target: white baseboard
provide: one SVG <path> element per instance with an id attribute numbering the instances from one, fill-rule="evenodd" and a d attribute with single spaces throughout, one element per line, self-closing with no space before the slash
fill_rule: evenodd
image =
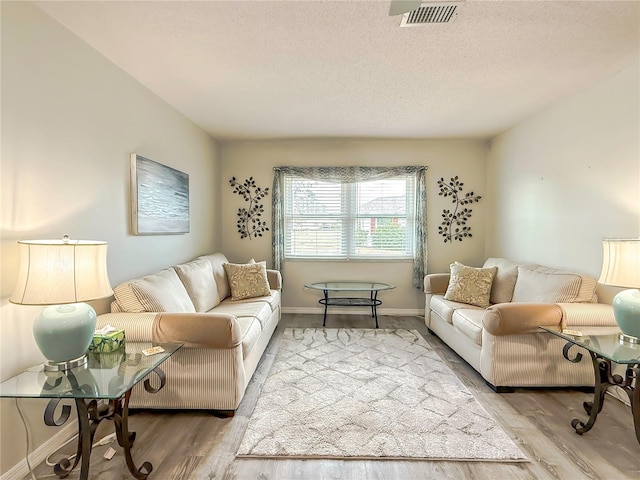
<path id="1" fill-rule="evenodd" d="M 378 309 L 378 316 L 419 316 L 424 317 L 424 309 L 400 309 L 384 308 L 382 309 Z M 336 313 L 350 315 L 371 315 L 371 309 L 366 307 L 361 308 L 347 307 L 330 307 L 328 314 L 329 315 Z M 282 313 L 303 314 L 317 314 L 321 315 L 325 312 L 323 307 L 282 307 Z"/>
<path id="2" fill-rule="evenodd" d="M 32 467 L 39 465 L 45 461 L 47 457 L 60 448 L 78 431 L 78 427 L 77 420 L 74 420 L 60 429 L 60 431 L 40 446 L 29 455 L 29 461 Z M 30 474 L 26 459 L 25 458 L 1 476 L 0 480 L 14 480 L 22 478 Z M 52 466 L 52 474 L 54 478 L 53 471 Z"/>

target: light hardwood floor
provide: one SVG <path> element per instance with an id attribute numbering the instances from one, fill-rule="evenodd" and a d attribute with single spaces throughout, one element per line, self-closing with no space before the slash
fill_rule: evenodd
<path id="1" fill-rule="evenodd" d="M 450 366 L 484 406 L 521 447 L 531 461 L 523 463 L 421 461 L 351 460 L 344 461 L 332 460 L 236 459 L 235 454 L 275 355 L 282 332 L 287 327 L 322 327 L 322 315 L 285 314 L 248 388 L 245 398 L 233 418 L 221 419 L 203 411 L 138 411 L 130 417 L 130 429 L 137 432 L 133 453 L 135 464 L 150 461 L 154 468 L 149 479 L 236 479 L 240 480 L 301 479 L 403 480 L 416 479 L 608 479 L 640 479 L 640 446 L 635 437 L 630 409 L 616 399 L 608 398 L 594 428 L 583 436 L 576 435 L 569 423 L 572 418 L 586 419 L 581 402 L 592 399 L 590 394 L 578 391 L 518 389 L 514 393 L 498 394 L 492 391 L 480 376 L 436 337 L 429 334 L 421 318 L 380 316 L 380 328 L 417 329 Z M 95 447 L 91 459 L 91 479 L 131 479 L 121 451 L 116 443 L 111 443 L 118 452 L 111 461 L 101 458 L 108 446 Z M 329 315 L 326 328 L 373 328 L 372 318 L 356 315 Z M 112 422 L 101 422 L 95 438 L 112 433 Z M 51 468 L 40 464 L 35 470 L 37 478 L 50 477 Z M 74 471 L 68 478 L 78 478 L 78 472 Z"/>

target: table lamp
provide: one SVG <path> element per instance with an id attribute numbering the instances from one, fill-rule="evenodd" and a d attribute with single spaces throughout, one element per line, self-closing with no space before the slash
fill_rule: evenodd
<path id="1" fill-rule="evenodd" d="M 606 285 L 627 288 L 631 289 L 620 291 L 613 299 L 612 304 L 616 321 L 621 331 L 620 339 L 626 342 L 635 343 L 640 343 L 640 239 L 604 239 L 603 244 L 603 264 L 599 282 Z"/>
<path id="2" fill-rule="evenodd" d="M 62 371 L 86 364 L 87 360 L 86 352 L 94 334 L 96 322 L 96 312 L 91 306 L 82 302 L 111 296 L 113 292 L 108 278 L 106 260 L 107 242 L 71 240 L 66 236 L 61 240 L 35 240 L 19 241 L 20 264 L 17 283 L 14 291 L 10 298 L 11 303 L 26 305 L 49 305 L 40 312 L 33 325 L 34 338 L 40 350 L 48 361 L 43 368 L 48 371 Z"/>

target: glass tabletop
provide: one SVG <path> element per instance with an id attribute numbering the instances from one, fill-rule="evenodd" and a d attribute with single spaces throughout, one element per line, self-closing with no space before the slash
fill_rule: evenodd
<path id="1" fill-rule="evenodd" d="M 540 328 L 574 344 L 595 353 L 616 363 L 621 364 L 636 364 L 640 363 L 640 345 L 626 342 L 619 339 L 620 330 L 616 327 L 573 327 L 574 331 L 578 331 L 583 335 L 574 335 L 562 330 L 560 327 L 542 326 Z"/>
<path id="2" fill-rule="evenodd" d="M 394 289 L 396 285 L 378 282 L 356 281 L 332 281 L 330 282 L 322 282 L 306 284 L 305 287 L 318 290 L 337 291 L 377 291 Z"/>
<path id="3" fill-rule="evenodd" d="M 153 370 L 159 366 L 176 351 L 181 348 L 182 344 L 139 342 L 129 342 L 117 351 L 106 353 L 88 353 L 88 361 L 86 365 L 65 371 L 53 372 L 45 371 L 42 364 L 30 368 L 0 384 L 0 397 L 53 398 L 118 399 Z M 162 346 L 163 352 L 147 356 L 141 352 L 153 346 Z"/>

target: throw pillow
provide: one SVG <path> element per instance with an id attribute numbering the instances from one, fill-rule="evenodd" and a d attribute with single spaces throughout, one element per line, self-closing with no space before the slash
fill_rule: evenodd
<path id="1" fill-rule="evenodd" d="M 492 304 L 505 303 L 511 302 L 518 274 L 518 264 L 509 260 L 501 258 L 488 258 L 484 263 L 483 268 L 497 267 L 497 270 L 494 276 L 491 290 L 490 301 Z"/>
<path id="2" fill-rule="evenodd" d="M 458 262 L 453 262 L 450 267 L 451 272 L 449 285 L 445 294 L 444 299 L 483 307 L 490 306 L 490 295 L 493 278 L 497 270 L 497 267 L 487 268 L 476 268 L 466 266 Z"/>
<path id="3" fill-rule="evenodd" d="M 231 292 L 232 301 L 250 298 L 270 295 L 270 289 L 267 277 L 266 266 L 266 262 L 258 262 L 260 263 L 238 264 L 225 263 L 224 266 Z"/>
<path id="4" fill-rule="evenodd" d="M 199 259 L 185 264 L 179 265 L 173 267 L 184 286 L 188 294 L 192 301 L 197 312 L 206 312 L 220 304 L 220 299 L 211 264 L 207 259 Z"/>
<path id="5" fill-rule="evenodd" d="M 170 268 L 153 275 L 146 276 L 129 282 L 129 286 L 132 291 L 145 312 L 195 313 L 195 308 L 186 290 L 174 269 Z"/>
<path id="6" fill-rule="evenodd" d="M 581 276 L 577 274 L 542 268 L 543 271 L 535 270 L 524 267 L 518 267 L 518 279 L 514 291 L 512 302 L 545 303 L 571 303 L 575 302 L 580 291 L 581 281 Z"/>

